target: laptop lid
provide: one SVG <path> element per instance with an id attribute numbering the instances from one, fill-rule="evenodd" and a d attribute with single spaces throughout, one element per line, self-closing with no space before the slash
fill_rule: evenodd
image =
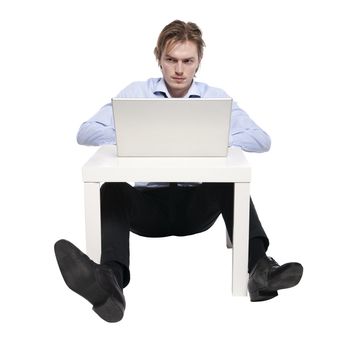
<path id="1" fill-rule="evenodd" d="M 192 98 L 138 98 L 134 99 L 126 98 L 113 98 L 112 102 L 116 132 L 117 156 L 140 157 L 146 156 L 155 157 L 195 157 L 199 156 L 210 157 L 227 156 L 230 123 L 232 102 L 232 98 L 212 98 L 208 99 Z"/>

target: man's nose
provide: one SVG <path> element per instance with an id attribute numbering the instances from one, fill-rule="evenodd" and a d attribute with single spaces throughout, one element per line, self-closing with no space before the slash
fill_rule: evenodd
<path id="1" fill-rule="evenodd" d="M 183 73 L 183 66 L 182 62 L 178 61 L 176 64 L 175 69 L 176 74 L 182 75 Z"/>

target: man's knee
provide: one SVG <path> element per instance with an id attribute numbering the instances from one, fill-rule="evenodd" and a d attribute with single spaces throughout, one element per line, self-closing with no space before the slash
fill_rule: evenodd
<path id="1" fill-rule="evenodd" d="M 124 182 L 106 182 L 101 186 L 100 191 L 101 199 L 111 196 L 115 196 L 119 194 L 125 193 L 125 191 L 129 188 L 127 187 L 131 187 L 128 183 Z"/>
<path id="2" fill-rule="evenodd" d="M 203 190 L 209 193 L 214 197 L 220 198 L 227 197 L 233 198 L 234 190 L 234 183 L 204 183 L 203 186 Z"/>

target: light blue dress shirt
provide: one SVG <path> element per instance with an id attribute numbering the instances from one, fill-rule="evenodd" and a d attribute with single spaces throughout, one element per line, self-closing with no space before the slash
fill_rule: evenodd
<path id="1" fill-rule="evenodd" d="M 229 146 L 237 146 L 248 152 L 265 152 L 269 150 L 271 142 L 269 135 L 260 128 L 243 110 L 239 108 L 236 102 L 233 102 L 232 107 L 229 141 Z M 104 106 L 91 118 L 82 124 L 77 135 L 77 140 L 79 144 L 96 146 L 116 143 L 116 135 L 115 131 L 112 104 L 109 103 Z M 152 78 L 145 81 L 132 83 L 120 92 L 116 97 L 127 98 L 171 98 L 166 86 L 163 78 Z M 203 83 L 193 81 L 192 85 L 184 98 L 222 98 L 229 97 L 223 90 L 209 86 Z M 137 183 L 136 186 L 146 186 L 151 187 L 161 185 L 153 183 Z"/>

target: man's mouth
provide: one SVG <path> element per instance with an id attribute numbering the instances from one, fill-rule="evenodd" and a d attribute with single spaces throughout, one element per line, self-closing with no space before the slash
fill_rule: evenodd
<path id="1" fill-rule="evenodd" d="M 179 77 L 172 77 L 172 79 L 178 82 L 181 82 L 185 80 L 187 78 Z"/>

